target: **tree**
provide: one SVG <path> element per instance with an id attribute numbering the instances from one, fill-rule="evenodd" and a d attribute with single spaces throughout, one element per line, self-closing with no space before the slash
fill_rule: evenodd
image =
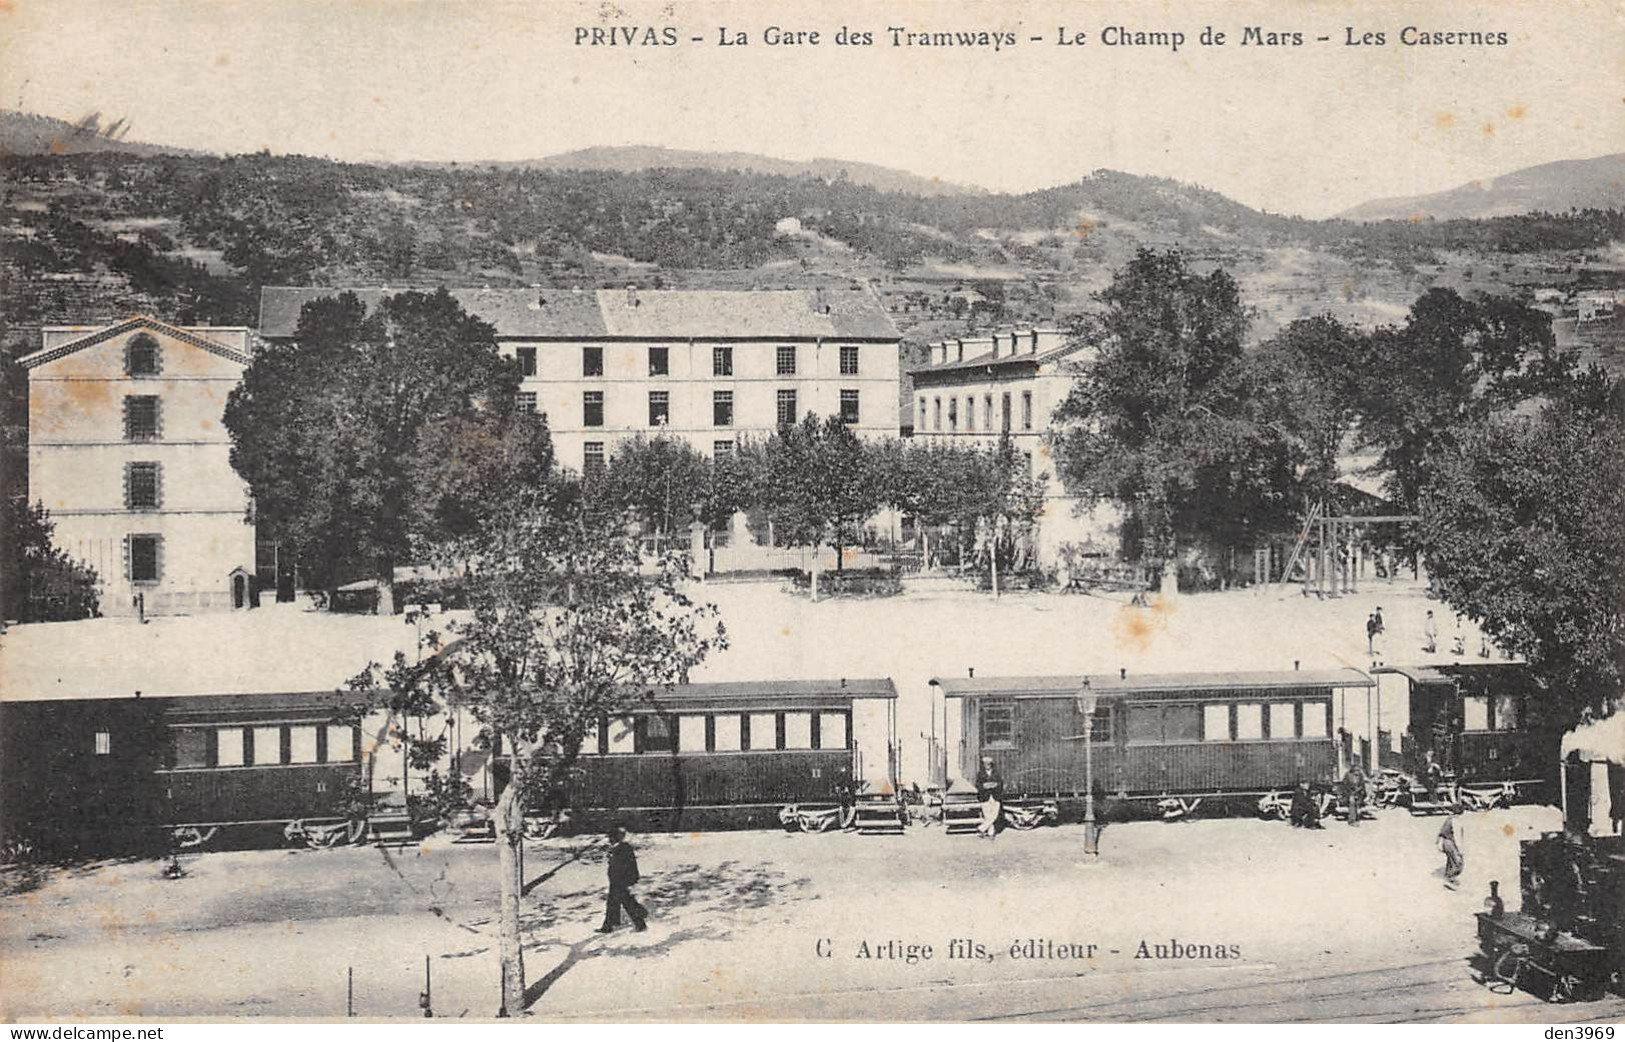
<path id="1" fill-rule="evenodd" d="M 648 688 L 680 682 L 713 651 L 726 648 L 726 635 L 713 606 L 696 604 L 681 590 L 681 559 L 663 554 L 651 566 L 625 525 L 595 525 L 579 499 L 549 488 L 513 499 L 499 517 L 468 538 L 448 544 L 444 552 L 464 570 L 470 598 L 470 615 L 448 625 L 449 643 L 433 632 L 426 638 L 435 654 L 425 663 L 410 663 L 400 654 L 387 669 L 372 665 L 351 681 L 351 690 L 369 693 L 369 702 L 357 711 L 384 709 L 400 719 L 436 717 L 460 706 L 479 723 L 481 745 L 510 750 L 511 776 L 495 807 L 500 880 L 499 929 L 502 1017 L 521 1009 L 526 987 L 520 929 L 521 847 L 526 806 L 557 799 L 575 766 L 586 734 L 604 715 L 617 713 Z M 441 755 L 440 739 L 414 739 L 403 726 L 400 736 L 426 760 Z"/>
<path id="2" fill-rule="evenodd" d="M 1234 540 L 1271 526 L 1273 507 L 1283 500 L 1277 484 L 1284 479 L 1279 438 L 1259 425 L 1249 400 L 1243 341 L 1248 325 L 1235 283 L 1223 270 L 1197 275 L 1177 251 L 1159 253 L 1142 249 L 1099 297 L 1106 307 L 1098 323 L 1102 343 L 1095 364 L 1083 371 L 1056 414 L 1057 425 L 1051 436 L 1060 475 L 1067 488 L 1089 504 L 1108 498 L 1123 504 L 1130 532 L 1139 532 L 1138 545 L 1128 546 L 1131 556 L 1161 563 L 1170 574 L 1188 544 Z"/>
<path id="3" fill-rule="evenodd" d="M 871 470 L 865 447 L 837 415 L 821 420 L 810 412 L 800 423 L 778 431 L 764 446 L 761 494 L 778 534 L 790 545 L 809 547 L 813 550 L 811 572 L 813 600 L 818 598 L 821 547 L 831 544 L 837 551 L 837 569 L 842 568 L 841 549 L 880 505 L 879 491 L 871 479 Z"/>
<path id="4" fill-rule="evenodd" d="M 42 502 L 18 512 L 13 533 L 16 571 L 21 593 L 17 616 L 24 622 L 67 621 L 94 617 L 99 614 L 98 576 L 94 569 L 73 559 L 53 543 L 54 525 Z"/>
<path id="5" fill-rule="evenodd" d="M 621 443 L 616 449 L 602 477 L 591 486 L 593 496 L 617 513 L 630 511 L 658 535 L 673 535 L 685 529 L 695 518 L 695 505 L 703 506 L 710 488 L 708 462 L 685 441 L 661 434 L 650 440 L 640 435 Z"/>
<path id="6" fill-rule="evenodd" d="M 233 438 L 231 464 L 249 485 L 260 531 L 288 547 L 314 583 L 333 589 L 348 569 L 375 578 L 380 586 L 379 612 L 393 612 L 393 566 L 413 556 L 423 541 L 457 534 L 444 526 L 474 523 L 491 498 L 471 510 L 457 499 L 484 486 L 456 475 L 489 473 L 488 462 L 530 447 L 536 465 L 519 471 L 533 478 L 546 471 L 551 455 L 540 419 L 516 407 L 519 368 L 498 354 L 493 327 L 468 316 L 445 290 L 432 294 L 409 292 L 385 298 L 371 315 L 353 294 L 321 298 L 304 305 L 293 342 L 260 349 L 227 402 L 224 421 Z"/>
<path id="7" fill-rule="evenodd" d="M 1261 346 L 1249 360 L 1252 384 L 1250 397 L 1259 410 L 1258 421 L 1271 426 L 1289 445 L 1293 464 L 1299 469 L 1302 492 L 1312 499 L 1327 499 L 1341 476 L 1339 462 L 1347 438 L 1358 422 L 1357 404 L 1361 390 L 1360 366 L 1368 349 L 1363 335 L 1329 315 L 1296 320 Z"/>
<path id="8" fill-rule="evenodd" d="M 1560 719 L 1572 726 L 1588 710 L 1605 714 L 1617 703 L 1625 676 L 1625 525 L 1625 384 L 1614 383 L 1611 395 L 1570 395 L 1547 403 L 1533 416 L 1500 414 L 1457 427 L 1434 461 L 1420 499 L 1419 540 L 1434 588 L 1454 609 L 1474 619 L 1498 646 L 1524 656 L 1555 698 Z"/>

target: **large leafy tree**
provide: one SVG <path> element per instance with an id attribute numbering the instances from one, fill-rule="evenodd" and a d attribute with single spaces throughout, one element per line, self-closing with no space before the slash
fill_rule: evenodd
<path id="1" fill-rule="evenodd" d="M 1205 275 L 1193 271 L 1180 253 L 1141 250 L 1102 294 L 1098 333 L 1102 340 L 1096 363 L 1083 371 L 1058 411 L 1051 435 L 1060 476 L 1069 490 L 1086 501 L 1114 500 L 1125 508 L 1131 555 L 1172 569 L 1181 554 L 1192 545 L 1233 543 L 1278 526 L 1294 507 L 1292 468 L 1280 435 L 1257 415 L 1242 349 L 1248 322 L 1235 282 L 1221 269 Z"/>
<path id="2" fill-rule="evenodd" d="M 1453 608 L 1473 618 L 1498 645 L 1523 656 L 1547 682 L 1563 722 L 1572 723 L 1587 709 L 1606 713 L 1618 700 L 1625 677 L 1625 482 L 1625 385 L 1608 386 L 1593 373 L 1574 392 L 1544 404 L 1535 415 L 1498 414 L 1457 427 L 1432 462 L 1429 481 L 1421 493 L 1419 539 L 1434 587 Z"/>
<path id="3" fill-rule="evenodd" d="M 696 604 L 683 592 L 681 560 L 668 554 L 650 563 L 625 524 L 601 524 L 577 497 L 547 492 L 517 496 L 474 534 L 446 545 L 446 553 L 465 570 L 471 612 L 448 626 L 449 642 L 436 632 L 426 636 L 435 653 L 425 663 L 411 663 L 400 654 L 388 668 L 371 666 L 350 683 L 353 690 L 370 693 L 369 704 L 358 709 L 388 709 L 396 719 L 430 718 L 460 707 L 479 721 L 481 744 L 510 752 L 511 776 L 495 808 L 500 873 L 499 932 L 502 1016 L 521 1010 L 526 988 L 520 928 L 521 854 L 525 808 L 556 800 L 575 767 L 584 739 L 603 716 L 623 710 L 651 687 L 686 681 L 689 671 L 727 642 L 713 606 Z M 433 739 L 419 751 L 432 758 L 443 752 Z M 396 733 L 410 744 L 412 728 L 401 726 Z"/>
<path id="4" fill-rule="evenodd" d="M 545 476 L 552 459 L 541 420 L 516 407 L 519 368 L 498 354 L 493 327 L 467 315 L 444 289 L 435 294 L 408 292 L 385 298 L 371 315 L 353 294 L 317 299 L 304 306 L 292 343 L 260 349 L 228 402 L 224 419 L 233 439 L 231 463 L 250 486 L 258 528 L 293 551 L 312 584 L 333 587 L 347 574 L 372 576 L 380 585 L 379 611 L 393 611 L 393 567 L 420 554 L 420 541 L 455 536 L 489 512 L 500 490 Z M 486 480 L 497 471 L 507 476 L 498 485 Z"/>
<path id="5" fill-rule="evenodd" d="M 54 526 L 42 502 L 19 510 L 12 532 L 15 571 L 18 576 L 20 593 L 16 616 L 26 622 L 67 621 L 92 617 L 99 613 L 98 575 L 93 568 L 74 559 L 53 543 Z"/>
<path id="6" fill-rule="evenodd" d="M 840 550 L 855 537 L 859 528 L 880 506 L 881 496 L 866 447 L 837 415 L 821 419 L 810 413 L 801 422 L 778 431 L 763 447 L 760 496 L 774 523 L 776 533 L 790 545 L 812 547 L 812 597 L 818 597 L 819 552 L 825 544 L 836 548 L 838 569 L 841 565 Z"/>
<path id="7" fill-rule="evenodd" d="M 1303 494 L 1315 500 L 1331 496 L 1341 474 L 1339 461 L 1348 438 L 1357 425 L 1362 362 L 1367 349 L 1365 335 L 1328 315 L 1295 320 L 1250 355 L 1251 399 L 1259 420 L 1284 441 L 1292 463 L 1298 470 Z"/>
<path id="8" fill-rule="evenodd" d="M 589 485 L 590 493 L 599 503 L 617 511 L 630 511 L 649 529 L 662 536 L 680 533 L 695 519 L 695 506 L 703 511 L 710 489 L 709 463 L 684 440 L 662 435 L 649 440 L 640 435 L 622 442 L 616 449 L 603 475 Z"/>

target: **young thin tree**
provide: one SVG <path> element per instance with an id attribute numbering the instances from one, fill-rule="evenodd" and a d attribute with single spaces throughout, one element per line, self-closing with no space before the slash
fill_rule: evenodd
<path id="1" fill-rule="evenodd" d="M 825 544 L 836 548 L 838 570 L 846 541 L 880 506 L 880 493 L 872 476 L 865 446 L 836 415 L 821 420 L 809 412 L 802 422 L 777 432 L 763 449 L 762 497 L 771 514 L 776 530 L 789 545 L 812 548 L 811 579 L 813 600 L 819 597 L 820 551 Z"/>
<path id="2" fill-rule="evenodd" d="M 352 689 L 376 692 L 372 708 L 421 719 L 461 707 L 480 724 L 480 742 L 510 752 L 511 776 L 495 807 L 499 868 L 500 1017 L 519 1012 L 527 990 L 520 928 L 521 856 L 526 807 L 557 798 L 576 763 L 586 733 L 651 687 L 679 683 L 713 651 L 726 647 L 726 635 L 713 606 L 696 604 L 682 589 L 683 561 L 671 554 L 650 563 L 625 525 L 593 525 L 578 496 L 537 494 L 516 498 L 503 513 L 452 552 L 465 569 L 471 612 L 448 625 L 448 643 L 430 633 L 436 654 L 425 664 L 410 663 L 400 654 L 389 668 L 370 667 L 351 683 Z"/>
<path id="3" fill-rule="evenodd" d="M 283 543 L 320 584 L 333 588 L 348 567 L 378 580 L 380 613 L 393 612 L 393 567 L 411 557 L 414 540 L 431 534 L 445 504 L 422 481 L 424 433 L 434 431 L 437 449 L 479 444 L 480 439 L 446 439 L 447 426 L 463 421 L 479 426 L 493 419 L 531 425 L 514 409 L 519 379 L 518 367 L 498 354 L 493 327 L 469 316 L 443 289 L 435 294 L 408 292 L 385 298 L 371 315 L 353 294 L 316 299 L 304 307 L 292 343 L 261 348 L 228 400 L 223 420 L 233 439 L 231 464 L 250 486 L 259 531 Z"/>

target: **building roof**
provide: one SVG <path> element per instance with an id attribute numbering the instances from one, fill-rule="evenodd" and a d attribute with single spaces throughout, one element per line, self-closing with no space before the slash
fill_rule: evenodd
<path id="1" fill-rule="evenodd" d="M 450 294 L 472 315 L 495 326 L 499 338 L 548 340 L 679 339 L 835 339 L 892 341 L 901 338 L 879 299 L 868 289 L 743 291 L 681 290 L 578 290 L 555 288 L 527 289 L 449 289 Z M 405 290 L 335 287 L 263 287 L 261 294 L 259 334 L 272 338 L 292 337 L 303 305 L 312 300 L 345 292 L 354 292 L 370 312 L 384 297 Z"/>
<path id="2" fill-rule="evenodd" d="M 909 371 L 911 376 L 917 379 L 922 376 L 929 377 L 938 373 L 947 374 L 967 372 L 992 372 L 999 369 L 1021 366 L 1040 366 L 1089 349 L 1093 346 L 1078 340 L 1034 354 L 1008 354 L 995 359 L 991 350 L 975 357 L 919 367 Z"/>
<path id="3" fill-rule="evenodd" d="M 1371 687 L 1375 684 L 1366 674 L 1354 669 L 1330 670 L 1248 671 L 1224 671 L 1131 675 L 1126 677 L 1110 674 L 1091 675 L 966 678 L 940 678 L 930 681 L 948 697 L 1000 696 L 1005 697 L 1051 697 L 1076 695 L 1087 678 L 1091 690 L 1098 695 L 1124 695 L 1241 689 L 1323 687 Z"/>
<path id="4" fill-rule="evenodd" d="M 253 361 L 249 355 L 203 335 L 213 327 L 178 327 L 145 315 L 136 315 L 115 324 L 87 330 L 83 335 L 62 343 L 32 353 L 19 360 L 20 365 L 29 370 L 137 329 L 149 329 L 245 366 Z M 239 327 L 225 327 L 234 332 L 247 332 Z M 63 327 L 48 327 L 54 330 Z"/>

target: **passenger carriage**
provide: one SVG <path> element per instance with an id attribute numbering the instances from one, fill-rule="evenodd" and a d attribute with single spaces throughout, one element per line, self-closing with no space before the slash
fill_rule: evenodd
<path id="1" fill-rule="evenodd" d="M 991 756 L 1011 801 L 1055 800 L 1074 819 L 1084 794 L 1091 755 L 1095 796 L 1114 796 L 1177 817 L 1214 803 L 1252 805 L 1260 795 L 1304 782 L 1330 785 L 1346 766 L 1337 736 L 1350 713 L 1365 713 L 1373 681 L 1358 670 L 1343 669 L 1179 674 L 938 678 L 931 683 L 944 699 L 946 775 L 973 781 L 982 755 Z M 1093 697 L 1094 713 L 1086 721 L 1083 708 L 1086 692 Z"/>

